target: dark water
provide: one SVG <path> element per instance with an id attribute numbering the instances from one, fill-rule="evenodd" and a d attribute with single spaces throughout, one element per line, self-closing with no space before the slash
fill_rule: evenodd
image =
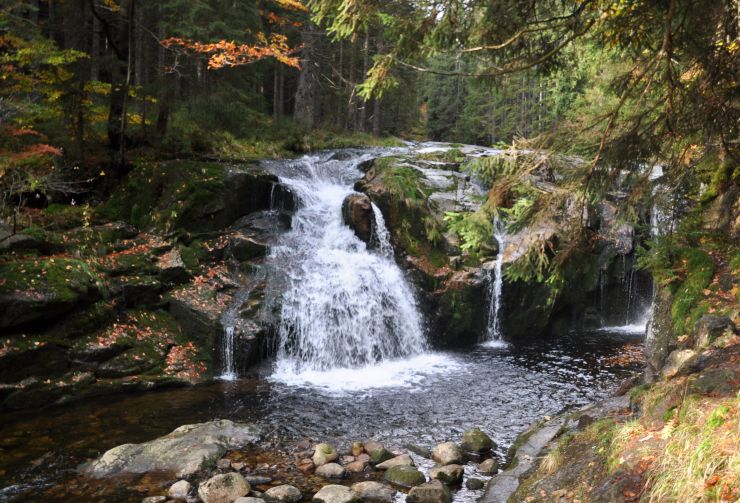
<path id="1" fill-rule="evenodd" d="M 498 444 L 497 455 L 502 455 L 516 436 L 541 416 L 580 406 L 610 395 L 620 381 L 641 368 L 642 334 L 610 331 L 573 334 L 557 340 L 541 340 L 504 348 L 475 347 L 461 352 L 438 353 L 416 360 L 403 385 L 361 390 L 339 386 L 321 388 L 274 382 L 268 362 L 253 377 L 190 388 L 165 390 L 142 395 L 119 395 L 87 401 L 83 404 L 3 415 L 0 430 L 0 501 L 67 501 L 59 484 L 69 484 L 77 465 L 120 443 L 145 441 L 166 433 L 180 425 L 220 418 L 259 422 L 284 444 L 304 438 L 333 441 L 341 446 L 357 439 L 373 438 L 399 447 L 409 441 L 430 447 L 438 441 L 459 440 L 463 429 L 476 426 L 489 433 Z M 96 501 L 139 501 L 143 493 L 119 486 L 112 495 L 99 488 Z M 471 501 L 475 498 L 461 490 L 455 501 Z"/>

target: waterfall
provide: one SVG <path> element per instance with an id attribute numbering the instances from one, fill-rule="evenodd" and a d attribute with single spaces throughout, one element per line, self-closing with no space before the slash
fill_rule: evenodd
<path id="1" fill-rule="evenodd" d="M 277 331 L 278 345 L 275 374 L 286 379 L 304 373 L 328 371 L 334 369 L 354 369 L 392 360 L 421 354 L 427 347 L 420 316 L 412 290 L 394 260 L 386 226 L 378 209 L 374 204 L 377 249 L 369 249 L 342 220 L 341 207 L 344 198 L 353 193 L 352 184 L 362 176 L 357 166 L 370 155 L 338 159 L 325 156 L 307 156 L 297 161 L 283 161 L 268 165 L 294 194 L 299 204 L 292 220 L 292 229 L 273 246 L 269 257 L 274 283 L 280 285 L 279 303 L 280 321 Z"/>
<path id="2" fill-rule="evenodd" d="M 490 342 L 499 342 L 503 341 L 500 324 L 500 312 L 503 283 L 502 267 L 505 249 L 505 224 L 498 217 L 494 217 L 493 225 L 494 235 L 498 245 L 498 250 L 493 269 L 489 271 L 490 298 L 489 305 L 488 321 L 486 333 L 486 340 Z"/>
<path id="3" fill-rule="evenodd" d="M 225 326 L 222 348 L 222 360 L 223 370 L 220 378 L 224 380 L 233 380 L 237 378 L 237 374 L 235 370 L 235 359 L 234 355 L 235 339 L 235 330 L 234 326 Z"/>

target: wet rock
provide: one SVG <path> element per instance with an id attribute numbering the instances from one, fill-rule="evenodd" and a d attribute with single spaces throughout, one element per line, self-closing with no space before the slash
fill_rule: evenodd
<path id="1" fill-rule="evenodd" d="M 297 466 L 300 471 L 304 473 L 308 473 L 313 471 L 315 467 L 314 462 L 310 459 L 306 458 L 299 461 Z"/>
<path id="2" fill-rule="evenodd" d="M 478 490 L 483 489 L 484 485 L 485 485 L 483 480 L 475 478 L 468 478 L 465 483 L 466 488 L 470 490 Z"/>
<path id="3" fill-rule="evenodd" d="M 359 503 L 361 499 L 358 494 L 347 487 L 339 485 L 328 485 L 321 488 L 313 497 L 313 503 Z"/>
<path id="4" fill-rule="evenodd" d="M 216 464 L 217 468 L 224 470 L 229 469 L 231 465 L 231 460 L 225 458 L 217 461 Z"/>
<path id="5" fill-rule="evenodd" d="M 432 451 L 433 460 L 440 465 L 459 464 L 463 462 L 464 458 L 463 451 L 453 442 L 446 442 L 438 445 Z"/>
<path id="6" fill-rule="evenodd" d="M 415 467 L 400 465 L 392 467 L 386 471 L 383 478 L 387 481 L 397 486 L 408 488 L 423 484 L 426 480 L 425 476 L 418 470 Z"/>
<path id="7" fill-rule="evenodd" d="M 407 503 L 452 503 L 452 495 L 449 489 L 444 484 L 437 480 L 430 481 L 432 482 L 425 483 L 411 489 L 406 499 Z"/>
<path id="8" fill-rule="evenodd" d="M 368 461 L 358 461 L 360 460 L 347 464 L 345 467 L 346 470 L 351 473 L 359 473 L 364 472 L 368 465 Z"/>
<path id="9" fill-rule="evenodd" d="M 271 483 L 273 479 L 269 477 L 261 476 L 249 475 L 244 477 L 251 486 L 258 485 L 262 485 Z"/>
<path id="10" fill-rule="evenodd" d="M 313 456 L 312 461 L 317 467 L 325 464 L 331 462 L 335 461 L 339 459 L 339 455 L 335 448 L 331 445 L 324 443 L 316 445 Z"/>
<path id="11" fill-rule="evenodd" d="M 192 488 L 191 484 L 185 480 L 180 480 L 169 487 L 168 493 L 169 497 L 176 500 L 186 500 Z"/>
<path id="12" fill-rule="evenodd" d="M 386 470 L 394 466 L 414 466 L 414 462 L 412 458 L 407 454 L 403 454 L 398 456 L 397 456 L 376 465 L 376 468 L 382 470 Z"/>
<path id="13" fill-rule="evenodd" d="M 164 283 L 172 285 L 185 283 L 189 280 L 190 276 L 180 253 L 179 249 L 173 249 L 160 257 L 157 264 L 159 280 Z"/>
<path id="14" fill-rule="evenodd" d="M 233 473 L 222 474 L 216 475 L 200 485 L 198 489 L 198 495 L 204 503 L 231 503 L 238 498 L 247 495 L 250 490 L 250 485 L 240 474 L 232 472 Z"/>
<path id="15" fill-rule="evenodd" d="M 487 452 L 494 448 L 494 443 L 489 436 L 478 428 L 473 428 L 465 431 L 463 435 L 462 444 L 462 448 L 467 451 L 477 453 L 482 453 Z"/>
<path id="16" fill-rule="evenodd" d="M 244 469 L 246 465 L 245 463 L 241 462 L 232 462 L 231 464 L 231 468 L 237 471 L 240 471 Z"/>
<path id="17" fill-rule="evenodd" d="M 271 488 L 266 491 L 263 496 L 265 501 L 269 503 L 296 503 L 302 500 L 302 494 L 297 488 L 291 485 L 285 484 Z"/>
<path id="18" fill-rule="evenodd" d="M 373 451 L 377 450 L 385 448 L 384 447 L 380 442 L 372 441 L 364 441 L 363 446 L 365 451 L 369 456 Z"/>
<path id="19" fill-rule="evenodd" d="M 428 459 L 432 459 L 432 451 L 416 444 L 406 444 L 406 448 L 410 451 L 424 458 Z"/>
<path id="20" fill-rule="evenodd" d="M 121 285 L 121 292 L 125 305 L 128 307 L 142 306 L 149 307 L 155 306 L 160 303 L 160 295 L 164 288 L 161 282 L 154 278 L 146 277 L 137 277 Z"/>
<path id="21" fill-rule="evenodd" d="M 363 453 L 356 457 L 356 461 L 361 461 L 369 464 L 370 458 L 369 454 L 365 453 Z"/>
<path id="22" fill-rule="evenodd" d="M 377 465 L 384 462 L 389 460 L 395 457 L 393 453 L 386 449 L 382 446 L 381 446 L 369 452 L 369 463 L 372 465 Z"/>
<path id="23" fill-rule="evenodd" d="M 167 501 L 167 497 L 163 496 L 153 496 L 151 497 L 147 497 L 142 499 L 142 503 L 162 503 L 166 501 Z"/>
<path id="24" fill-rule="evenodd" d="M 260 438 L 260 432 L 253 424 L 237 423 L 227 420 L 218 420 L 211 422 L 181 426 L 166 436 L 141 444 L 125 444 L 111 449 L 96 460 L 83 467 L 82 472 L 94 477 L 103 477 L 121 473 L 144 473 L 157 470 L 174 472 L 177 477 L 185 477 L 196 473 L 206 461 L 217 459 L 224 455 L 227 450 L 239 448 L 256 443 Z"/>
<path id="25" fill-rule="evenodd" d="M 230 241 L 227 251 L 228 254 L 237 260 L 242 261 L 246 261 L 251 259 L 265 256 L 267 252 L 267 246 L 264 244 L 254 239 L 243 236 L 234 236 Z"/>
<path id="26" fill-rule="evenodd" d="M 360 442 L 353 442 L 352 446 L 351 447 L 351 451 L 353 456 L 357 457 L 366 452 L 363 444 Z"/>
<path id="27" fill-rule="evenodd" d="M 661 371 L 662 374 L 667 378 L 671 378 L 684 373 L 697 358 L 698 354 L 696 351 L 688 349 L 678 349 L 673 351 L 669 354 L 665 364 Z"/>
<path id="28" fill-rule="evenodd" d="M 351 486 L 352 490 L 358 494 L 361 497 L 363 501 L 386 502 L 392 502 L 397 491 L 388 485 L 373 481 L 366 481 L 354 484 Z"/>
<path id="29" fill-rule="evenodd" d="M 338 479 L 346 477 L 346 470 L 340 465 L 336 463 L 327 463 L 317 467 L 314 473 L 319 476 L 329 479 Z"/>
<path id="30" fill-rule="evenodd" d="M 439 467 L 432 468 L 429 473 L 430 478 L 438 480 L 448 485 L 456 485 L 462 482 L 464 472 L 463 467 L 457 464 L 450 464 Z"/>
<path id="31" fill-rule="evenodd" d="M 489 475 L 495 474 L 498 472 L 499 464 L 495 459 L 491 458 L 484 461 L 478 465 L 478 468 L 481 473 Z"/>
<path id="32" fill-rule="evenodd" d="M 233 502 L 236 503 L 264 503 L 265 501 L 264 499 L 257 497 L 239 497 Z"/>
<path id="33" fill-rule="evenodd" d="M 346 464 L 354 462 L 356 460 L 355 456 L 350 455 L 346 455 L 341 457 L 341 462 L 342 464 Z"/>
<path id="34" fill-rule="evenodd" d="M 708 346 L 726 332 L 734 333 L 734 325 L 729 317 L 723 317 L 712 315 L 705 315 L 696 323 L 695 328 L 696 348 L 702 348 Z"/>
<path id="35" fill-rule="evenodd" d="M 344 200 L 342 204 L 342 214 L 344 222 L 347 225 L 353 230 L 359 239 L 369 244 L 375 231 L 375 218 L 370 198 L 364 194 L 350 194 Z"/>

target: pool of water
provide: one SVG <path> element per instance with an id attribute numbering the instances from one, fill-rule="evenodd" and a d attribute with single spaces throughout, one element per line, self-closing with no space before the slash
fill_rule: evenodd
<path id="1" fill-rule="evenodd" d="M 642 368 L 643 333 L 638 328 L 629 330 L 608 329 L 511 345 L 478 346 L 457 352 L 431 352 L 369 368 L 312 375 L 275 373 L 272 362 L 266 362 L 250 376 L 234 381 L 134 395 L 119 395 L 91 400 L 81 404 L 32 411 L 4 414 L 0 426 L 0 501 L 67 501 L 63 487 L 76 477 L 77 465 L 120 443 L 145 441 L 167 433 L 179 425 L 221 418 L 258 422 L 273 440 L 270 448 L 279 449 L 306 438 L 344 446 L 357 439 L 376 439 L 398 449 L 409 441 L 429 448 L 440 441 L 459 440 L 465 428 L 480 427 L 498 443 L 496 454 L 501 458 L 516 436 L 539 418 L 604 398 L 614 392 L 620 381 Z M 141 501 L 142 491 L 119 485 L 114 489 L 88 485 L 78 493 L 80 501 Z M 474 501 L 480 492 L 459 490 L 454 501 Z"/>

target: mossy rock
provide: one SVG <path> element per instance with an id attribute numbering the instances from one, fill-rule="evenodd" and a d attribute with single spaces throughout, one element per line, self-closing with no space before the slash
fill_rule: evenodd
<path id="1" fill-rule="evenodd" d="M 383 479 L 394 485 L 404 488 L 411 488 L 422 484 L 426 482 L 426 479 L 422 472 L 412 466 L 406 466 L 400 465 L 389 468 L 384 474 Z"/>
<path id="2" fill-rule="evenodd" d="M 463 449 L 469 452 L 480 453 L 488 452 L 496 446 L 490 437 L 478 428 L 467 429 L 463 434 L 462 443 L 461 445 Z"/>
<path id="3" fill-rule="evenodd" d="M 9 327 L 51 318 L 70 311 L 82 302 L 96 297 L 99 293 L 102 283 L 101 278 L 94 273 L 88 263 L 80 260 L 68 258 L 41 258 L 22 260 L 0 264 L 0 276 L 3 280 L 0 286 L 0 327 Z"/>

